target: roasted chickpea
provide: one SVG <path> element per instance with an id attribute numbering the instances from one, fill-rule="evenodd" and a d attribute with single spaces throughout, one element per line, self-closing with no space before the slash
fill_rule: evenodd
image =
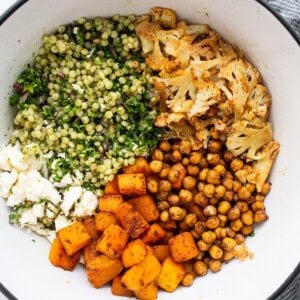
<path id="1" fill-rule="evenodd" d="M 181 282 L 182 287 L 183 286 L 187 286 L 186 287 L 192 286 L 194 279 L 193 275 L 189 273 L 188 273 L 186 274 L 185 274 Z"/>
<path id="2" fill-rule="evenodd" d="M 195 240 L 199 240 L 199 239 L 201 236 L 201 234 L 199 234 L 193 229 L 191 229 L 190 232 Z"/>
<path id="3" fill-rule="evenodd" d="M 255 200 L 258 201 L 263 202 L 265 200 L 265 196 L 263 194 L 259 193 L 255 195 Z"/>
<path id="4" fill-rule="evenodd" d="M 188 231 L 190 228 L 189 227 L 185 222 L 185 220 L 183 220 L 179 222 L 178 225 L 180 230 L 183 231 Z"/>
<path id="5" fill-rule="evenodd" d="M 212 231 L 208 230 L 208 231 L 203 232 L 201 236 L 203 241 L 207 244 L 212 244 L 216 239 L 216 233 Z"/>
<path id="6" fill-rule="evenodd" d="M 256 188 L 255 184 L 254 184 L 247 182 L 245 186 L 250 192 L 250 193 L 254 193 L 254 192 Z"/>
<path id="7" fill-rule="evenodd" d="M 224 250 L 223 256 L 222 258 L 224 262 L 227 262 L 233 259 L 234 257 L 234 255 L 233 251 L 230 251 Z"/>
<path id="8" fill-rule="evenodd" d="M 163 222 L 168 222 L 170 218 L 169 216 L 169 212 L 167 210 L 163 210 L 160 214 L 160 220 Z"/>
<path id="9" fill-rule="evenodd" d="M 165 200 L 157 202 L 157 207 L 158 205 L 159 210 L 166 210 L 170 208 L 170 204 L 166 201 Z"/>
<path id="10" fill-rule="evenodd" d="M 261 192 L 263 195 L 267 195 L 269 192 L 271 188 L 271 183 L 267 182 L 265 183 L 264 184 L 262 188 Z"/>
<path id="11" fill-rule="evenodd" d="M 221 240 L 226 237 L 227 232 L 225 228 L 223 228 L 219 227 L 215 229 L 215 232 L 217 239 Z"/>
<path id="12" fill-rule="evenodd" d="M 223 157 L 224 161 L 228 163 L 231 162 L 234 158 L 231 152 L 227 150 L 225 150 L 223 154 Z"/>
<path id="13" fill-rule="evenodd" d="M 200 240 L 197 242 L 197 246 L 200 251 L 206 251 L 208 250 L 210 245 L 206 243 L 202 240 Z"/>
<path id="14" fill-rule="evenodd" d="M 181 162 L 184 166 L 188 166 L 190 163 L 190 161 L 188 157 L 183 157 Z"/>
<path id="15" fill-rule="evenodd" d="M 212 216 L 208 218 L 205 224 L 207 225 L 205 226 L 209 229 L 217 229 L 215 228 L 219 227 L 220 223 L 220 221 L 218 217 L 216 216 Z"/>
<path id="16" fill-rule="evenodd" d="M 174 150 L 171 155 L 171 161 L 175 163 L 180 162 L 182 159 L 182 155 L 179 150 Z"/>
<path id="17" fill-rule="evenodd" d="M 153 171 L 151 172 L 156 174 L 161 172 L 163 166 L 163 162 L 158 160 L 152 160 L 149 164 L 150 170 Z"/>
<path id="18" fill-rule="evenodd" d="M 149 179 L 147 182 L 147 189 L 150 193 L 154 194 L 158 192 L 158 183 L 157 181 L 153 179 Z"/>
<path id="19" fill-rule="evenodd" d="M 214 166 L 215 166 L 219 163 L 220 159 L 220 155 L 217 153 L 209 153 L 206 155 L 206 159 L 209 165 Z"/>
<path id="20" fill-rule="evenodd" d="M 218 212 L 221 214 L 222 214 L 226 215 L 229 211 L 231 209 L 231 205 L 230 202 L 226 201 L 223 201 L 219 202 L 218 208 Z"/>
<path id="21" fill-rule="evenodd" d="M 200 161 L 199 166 L 202 170 L 202 168 L 207 168 L 208 167 L 208 163 L 205 157 L 202 157 L 201 161 Z"/>
<path id="22" fill-rule="evenodd" d="M 241 159 L 237 158 L 234 158 L 230 163 L 230 167 L 233 172 L 235 172 L 242 169 L 244 165 L 244 163 Z"/>
<path id="23" fill-rule="evenodd" d="M 214 197 L 210 197 L 212 198 L 209 198 L 209 204 L 216 206 L 218 203 L 219 201 L 220 200 Z"/>
<path id="24" fill-rule="evenodd" d="M 233 188 L 233 180 L 230 178 L 225 177 L 222 181 L 222 184 L 226 189 L 227 190 L 231 191 Z"/>
<path id="25" fill-rule="evenodd" d="M 197 184 L 197 188 L 199 192 L 202 192 L 205 186 L 205 183 L 203 182 L 198 182 Z"/>
<path id="26" fill-rule="evenodd" d="M 249 210 L 249 206 L 247 202 L 246 201 L 242 201 L 240 200 L 236 202 L 235 205 L 240 211 L 242 213 L 244 213 L 248 211 Z"/>
<path id="27" fill-rule="evenodd" d="M 170 194 L 170 196 L 169 194 L 167 200 L 172 206 L 176 206 L 180 204 L 180 200 L 178 195 L 174 194 Z"/>
<path id="28" fill-rule="evenodd" d="M 164 163 L 161 172 L 160 170 L 159 177 L 162 178 L 167 178 L 171 170 L 171 167 L 169 165 L 165 164 Z"/>
<path id="29" fill-rule="evenodd" d="M 253 231 L 254 230 L 253 225 L 244 225 L 240 230 L 241 233 L 246 236 L 251 234 Z"/>
<path id="30" fill-rule="evenodd" d="M 222 240 L 222 241 L 221 245 L 224 250 L 230 251 L 234 250 L 234 249 L 237 244 L 236 240 L 232 238 L 228 237 L 224 237 Z"/>
<path id="31" fill-rule="evenodd" d="M 194 225 L 194 229 L 197 234 L 200 235 L 204 232 L 206 228 L 205 223 L 204 221 L 199 221 Z"/>
<path id="32" fill-rule="evenodd" d="M 254 222 L 256 223 L 260 223 L 265 221 L 268 220 L 269 217 L 268 217 L 267 213 L 263 210 L 259 210 L 255 212 L 254 215 Z"/>
<path id="33" fill-rule="evenodd" d="M 264 210 L 265 208 L 265 206 L 263 202 L 259 201 L 255 201 L 255 202 L 251 204 L 251 207 L 252 211 L 257 212 L 255 211 Z"/>
<path id="34" fill-rule="evenodd" d="M 169 208 L 169 214 L 171 219 L 176 221 L 180 221 L 184 219 L 186 215 L 186 211 L 185 209 L 178 206 L 173 206 Z"/>
<path id="35" fill-rule="evenodd" d="M 185 217 L 184 222 L 185 220 L 185 222 L 188 227 L 192 227 L 196 224 L 197 220 L 197 217 L 195 213 L 188 213 Z"/>
<path id="36" fill-rule="evenodd" d="M 203 156 L 204 155 L 200 152 L 192 151 L 194 152 L 191 152 L 189 156 L 190 158 L 190 163 L 196 165 L 200 164 L 201 160 Z"/>
<path id="37" fill-rule="evenodd" d="M 204 187 L 203 191 L 204 195 L 210 198 L 211 196 L 212 198 L 215 190 L 215 186 L 211 184 L 206 184 Z"/>
<path id="38" fill-rule="evenodd" d="M 195 188 L 196 184 L 196 179 L 194 177 L 190 176 L 186 176 L 186 178 L 185 176 L 182 183 L 184 188 L 184 189 L 189 190 L 193 190 L 191 189 Z"/>
<path id="39" fill-rule="evenodd" d="M 218 259 L 222 258 L 223 254 L 223 250 L 219 247 L 215 245 L 212 245 L 209 250 L 209 252 L 210 256 L 214 259 Z"/>
<path id="40" fill-rule="evenodd" d="M 244 186 L 242 186 L 237 192 L 238 198 L 242 200 L 248 200 L 251 196 L 251 192 Z"/>
<path id="41" fill-rule="evenodd" d="M 181 140 L 179 146 L 179 151 L 183 154 L 189 155 L 191 152 L 191 145 L 190 141 L 185 140 Z"/>
<path id="42" fill-rule="evenodd" d="M 207 205 L 203 210 L 204 215 L 208 217 L 212 216 L 216 216 L 217 214 L 217 210 L 215 206 L 211 205 Z"/>
<path id="43" fill-rule="evenodd" d="M 172 147 L 171 149 L 171 143 L 170 145 L 169 141 L 161 141 L 159 144 L 159 149 L 164 152 L 168 152 L 171 151 Z"/>
<path id="44" fill-rule="evenodd" d="M 226 169 L 224 165 L 220 164 L 220 161 L 219 164 L 217 164 L 214 168 L 214 170 L 220 174 L 220 176 L 224 176 L 226 173 Z"/>
<path id="45" fill-rule="evenodd" d="M 209 172 L 209 169 L 207 168 L 203 168 L 200 172 L 198 177 L 200 181 L 206 181 L 208 172 Z"/>
<path id="46" fill-rule="evenodd" d="M 207 266 L 203 261 L 199 260 L 197 260 L 194 264 L 194 270 L 198 276 L 202 276 L 206 275 L 208 271 L 208 267 Z"/>
<path id="47" fill-rule="evenodd" d="M 220 175 L 217 171 L 213 170 L 209 170 L 207 173 L 206 179 L 207 183 L 209 183 L 215 185 L 219 185 L 220 183 Z"/>
<path id="48" fill-rule="evenodd" d="M 225 225 L 228 219 L 226 215 L 220 214 L 217 215 L 220 221 L 220 225 L 218 226 L 222 227 L 225 227 Z"/>
<path id="49" fill-rule="evenodd" d="M 219 140 L 210 140 L 208 143 L 208 144 L 207 148 L 209 152 L 214 153 L 219 153 L 221 151 L 222 147 L 222 142 Z"/>
<path id="50" fill-rule="evenodd" d="M 187 167 L 187 173 L 191 176 L 197 176 L 199 174 L 200 170 L 198 166 L 190 164 L 188 164 Z"/>
<path id="51" fill-rule="evenodd" d="M 165 152 L 163 157 L 163 161 L 167 163 L 170 163 L 171 161 L 171 152 Z"/>
<path id="52" fill-rule="evenodd" d="M 210 270 L 213 272 L 217 272 L 221 270 L 222 266 L 222 264 L 220 260 L 212 259 L 209 261 L 209 265 L 208 265 Z"/>
<path id="53" fill-rule="evenodd" d="M 229 202 L 233 200 L 234 196 L 234 195 L 233 191 L 226 191 L 223 198 L 225 201 L 229 201 Z"/>
<path id="54" fill-rule="evenodd" d="M 175 150 L 179 150 L 180 145 L 180 141 L 177 141 L 175 142 L 171 145 L 172 147 L 173 152 Z"/>
<path id="55" fill-rule="evenodd" d="M 159 193 L 160 192 L 168 192 L 172 190 L 172 184 L 169 180 L 163 179 L 164 180 L 160 180 L 158 186 Z"/>
<path id="56" fill-rule="evenodd" d="M 178 179 L 180 175 L 180 172 L 175 168 L 171 168 L 169 173 L 168 175 L 168 179 L 172 182 L 176 182 Z"/>
<path id="57" fill-rule="evenodd" d="M 162 201 L 168 200 L 167 199 L 167 197 L 169 193 L 168 191 L 166 192 L 164 192 L 158 191 L 155 196 L 157 200 Z"/>
<path id="58" fill-rule="evenodd" d="M 225 187 L 221 185 L 220 185 L 216 187 L 214 193 L 214 195 L 213 196 L 218 199 L 222 199 L 224 196 L 226 192 L 226 191 Z"/>
<path id="59" fill-rule="evenodd" d="M 156 160 L 163 161 L 163 152 L 159 149 L 155 149 L 152 155 L 152 160 Z"/>
<path id="60" fill-rule="evenodd" d="M 194 197 L 194 203 L 195 203 L 201 207 L 204 208 L 207 204 L 208 206 L 209 200 L 203 193 L 204 192 L 201 192 L 197 193 Z"/>
<path id="61" fill-rule="evenodd" d="M 233 207 L 228 211 L 228 215 L 227 215 L 229 220 L 232 221 L 239 219 L 240 215 L 240 210 L 238 209 L 239 208 L 235 206 Z"/>
<path id="62" fill-rule="evenodd" d="M 236 233 L 231 227 L 226 227 L 227 235 L 229 237 L 234 238 Z"/>
<path id="63" fill-rule="evenodd" d="M 242 185 L 240 181 L 238 180 L 234 180 L 233 183 L 233 191 L 236 192 L 242 187 Z"/>
<path id="64" fill-rule="evenodd" d="M 243 226 L 243 222 L 239 219 L 235 220 L 230 223 L 230 225 L 233 231 L 234 230 L 236 232 L 238 232 Z"/>
<path id="65" fill-rule="evenodd" d="M 243 243 L 244 243 L 245 239 L 244 235 L 239 233 L 237 233 L 234 238 L 234 241 L 235 239 L 237 245 L 239 245 Z"/>
<path id="66" fill-rule="evenodd" d="M 181 189 L 179 192 L 179 198 L 181 202 L 181 203 L 185 204 L 190 203 L 193 201 L 193 196 L 191 192 L 191 191 L 185 189 Z"/>

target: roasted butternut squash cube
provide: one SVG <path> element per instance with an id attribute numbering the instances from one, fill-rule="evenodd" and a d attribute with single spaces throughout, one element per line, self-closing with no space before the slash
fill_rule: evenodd
<path id="1" fill-rule="evenodd" d="M 171 219 L 165 222 L 159 221 L 158 223 L 163 229 L 168 230 L 175 230 L 177 229 L 177 225 L 175 220 Z"/>
<path id="2" fill-rule="evenodd" d="M 176 173 L 176 180 L 172 182 L 172 187 L 175 189 L 181 189 L 182 183 L 187 171 L 186 172 L 186 168 L 180 163 L 177 163 L 173 165 L 170 172 L 175 173 Z"/>
<path id="3" fill-rule="evenodd" d="M 129 165 L 123 168 L 123 173 L 128 174 L 143 173 L 146 177 L 150 176 L 152 172 L 151 171 L 148 161 L 143 157 L 137 157 L 135 163 L 131 165 Z"/>
<path id="4" fill-rule="evenodd" d="M 146 193 L 146 179 L 144 174 L 142 173 L 138 173 L 134 174 L 122 174 L 118 175 L 118 183 L 120 192 L 122 195 L 135 196 L 145 195 Z"/>
<path id="5" fill-rule="evenodd" d="M 160 228 L 162 227 L 156 223 L 153 224 L 145 231 L 141 237 L 141 240 L 146 244 L 153 244 L 160 240 L 164 238 L 165 234 L 166 233 L 164 229 Z"/>
<path id="6" fill-rule="evenodd" d="M 81 254 L 80 252 L 75 252 L 74 254 L 70 255 L 67 254 L 62 244 L 57 237 L 52 242 L 49 254 L 49 259 L 53 266 L 60 267 L 65 270 L 72 271 L 80 260 Z"/>
<path id="7" fill-rule="evenodd" d="M 95 214 L 94 219 L 95 217 L 95 226 L 97 230 L 102 232 L 103 231 L 108 227 L 113 224 L 117 224 L 117 222 L 116 218 L 113 213 L 101 211 L 100 212 Z"/>
<path id="8" fill-rule="evenodd" d="M 78 221 L 74 223 L 61 229 L 57 232 L 57 236 L 60 241 L 64 247 L 68 255 L 71 255 L 78 251 L 88 244 L 90 242 L 91 238 L 86 228 L 82 222 Z"/>
<path id="9" fill-rule="evenodd" d="M 191 233 L 189 232 L 184 232 L 172 237 L 169 241 L 169 246 L 172 258 L 177 262 L 184 262 L 189 260 L 195 257 L 199 254 L 199 252 L 193 237 Z"/>
<path id="10" fill-rule="evenodd" d="M 134 295 L 138 298 L 136 299 L 145 300 L 153 300 L 157 299 L 158 292 L 158 288 L 154 280 L 153 282 L 148 285 L 145 287 L 141 289 L 134 292 Z"/>
<path id="11" fill-rule="evenodd" d="M 128 200 L 127 202 L 143 216 L 147 222 L 151 222 L 155 221 L 159 218 L 160 214 L 155 201 L 152 196 L 147 194 L 142 196 L 136 197 Z"/>
<path id="12" fill-rule="evenodd" d="M 125 272 L 122 278 L 122 283 L 124 283 L 129 290 L 135 291 L 140 290 L 145 287 L 156 279 L 159 275 L 161 270 L 161 266 L 159 262 L 156 257 L 152 254 L 148 254 L 142 262 L 138 264 L 133 266 Z"/>
<path id="13" fill-rule="evenodd" d="M 118 179 L 116 174 L 111 182 L 106 183 L 104 190 L 104 194 L 107 195 L 116 195 L 120 194 L 118 183 Z"/>
<path id="14" fill-rule="evenodd" d="M 131 241 L 126 247 L 123 252 L 121 258 L 123 264 L 125 268 L 128 268 L 139 263 L 144 260 L 147 254 L 147 250 L 146 246 L 140 239 L 136 239 L 136 240 Z"/>
<path id="15" fill-rule="evenodd" d="M 174 261 L 171 257 L 168 257 L 163 261 L 162 266 L 161 272 L 160 274 L 156 280 L 157 285 L 167 292 L 173 292 L 178 286 L 183 278 L 185 274 L 185 269 L 183 265 L 179 263 Z"/>
<path id="16" fill-rule="evenodd" d="M 131 291 L 121 282 L 122 276 L 121 274 L 120 274 L 115 277 L 114 277 L 112 281 L 111 290 L 112 294 L 117 296 L 132 297 L 134 296 L 133 292 Z"/>
<path id="17" fill-rule="evenodd" d="M 83 223 L 89 234 L 92 239 L 94 238 L 98 238 L 99 237 L 99 233 L 97 229 L 95 224 L 95 220 L 94 217 L 89 216 L 84 218 Z"/>
<path id="18" fill-rule="evenodd" d="M 124 202 L 124 199 L 122 195 L 104 195 L 99 197 L 99 210 L 105 212 L 109 212 L 113 213 L 119 206 L 120 204 Z"/>
<path id="19" fill-rule="evenodd" d="M 123 270 L 123 266 L 120 259 L 114 259 L 110 258 L 105 255 L 99 255 L 89 262 L 86 267 L 86 271 L 88 279 L 92 284 L 95 288 L 99 288 L 109 282 Z"/>
<path id="20" fill-rule="evenodd" d="M 128 233 L 130 237 L 134 239 L 139 237 L 143 232 L 149 228 L 149 224 L 147 222 L 142 216 L 142 215 L 135 210 L 134 209 L 131 205 L 125 202 L 118 207 L 119 208 L 115 211 L 115 215 L 117 220 L 121 225 Z"/>
<path id="21" fill-rule="evenodd" d="M 115 258 L 120 257 L 127 244 L 128 238 L 128 236 L 127 232 L 118 225 L 112 224 L 104 230 L 103 234 L 100 237 L 97 243 L 96 250 L 106 255 L 111 258 Z"/>
<path id="22" fill-rule="evenodd" d="M 170 252 L 169 247 L 168 245 L 153 245 L 152 247 L 154 255 L 155 255 L 160 262 L 164 261 L 164 259 L 170 256 Z"/>
<path id="23" fill-rule="evenodd" d="M 86 265 L 91 261 L 97 256 L 101 254 L 96 250 L 97 240 L 98 239 L 92 239 L 89 244 L 86 245 L 83 249 L 83 256 L 84 262 Z"/>

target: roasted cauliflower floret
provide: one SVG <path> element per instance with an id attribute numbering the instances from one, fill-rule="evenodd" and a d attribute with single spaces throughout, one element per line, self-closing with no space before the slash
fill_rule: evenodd
<path id="1" fill-rule="evenodd" d="M 154 22 L 163 26 L 163 27 L 170 28 L 175 28 L 176 26 L 176 16 L 175 12 L 170 9 L 166 8 L 159 7 L 155 7 L 150 10 L 150 14 L 152 17 L 153 22 Z"/>
<path id="2" fill-rule="evenodd" d="M 255 160 L 261 159 L 262 155 L 258 153 L 261 148 L 268 143 L 273 139 L 273 134 L 271 124 L 267 122 L 263 122 L 259 120 L 255 120 L 255 122 L 241 121 L 236 122 L 232 125 L 231 130 L 227 139 L 226 145 L 228 149 L 234 156 L 238 156 L 245 153 L 248 159 Z"/>
<path id="3" fill-rule="evenodd" d="M 243 114 L 247 100 L 249 96 L 252 92 L 254 88 L 260 80 L 260 76 L 257 70 L 249 63 L 243 60 L 239 59 L 233 61 L 225 67 L 221 69 L 218 75 L 219 77 L 227 79 L 229 82 L 229 86 L 232 92 L 232 96 L 235 114 L 238 120 L 242 114 Z"/>
<path id="4" fill-rule="evenodd" d="M 273 165 L 275 159 L 279 152 L 280 148 L 280 147 L 279 143 L 272 141 L 271 141 L 263 148 L 260 154 L 261 158 L 253 163 L 253 168 L 256 172 L 257 173 L 256 180 L 256 188 L 258 192 L 260 192 L 270 173 L 272 165 Z"/>

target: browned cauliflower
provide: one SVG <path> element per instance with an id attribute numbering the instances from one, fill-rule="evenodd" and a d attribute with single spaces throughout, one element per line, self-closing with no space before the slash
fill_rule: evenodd
<path id="1" fill-rule="evenodd" d="M 258 153 L 261 148 L 268 143 L 273 140 L 273 134 L 271 124 L 268 122 L 263 122 L 256 118 L 255 122 L 244 121 L 246 120 L 236 122 L 232 125 L 231 130 L 227 138 L 226 145 L 228 149 L 234 156 L 238 156 L 245 153 L 248 159 L 254 160 L 261 159 L 262 155 L 261 153 Z"/>
<path id="2" fill-rule="evenodd" d="M 260 154 L 260 159 L 254 162 L 253 164 L 253 168 L 257 175 L 256 178 L 256 189 L 259 193 L 261 191 L 264 184 L 269 176 L 271 169 L 275 159 L 279 152 L 280 148 L 280 147 L 279 143 L 272 141 L 269 142 L 269 143 L 264 146 Z"/>

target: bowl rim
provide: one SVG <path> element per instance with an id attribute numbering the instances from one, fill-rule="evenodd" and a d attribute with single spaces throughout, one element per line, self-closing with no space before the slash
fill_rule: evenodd
<path id="1" fill-rule="evenodd" d="M 300 36 L 295 30 L 281 14 L 277 11 L 268 3 L 264 0 L 253 0 L 255 1 L 267 10 L 282 24 L 299 46 L 300 46 Z M 300 261 L 292 272 L 286 279 L 266 300 L 275 300 L 293 281 L 300 272 Z M 29 0 L 17 0 L 0 15 L 0 26 L 11 16 Z M 10 300 L 17 300 L 17 299 L 0 281 L 0 292 Z"/>

